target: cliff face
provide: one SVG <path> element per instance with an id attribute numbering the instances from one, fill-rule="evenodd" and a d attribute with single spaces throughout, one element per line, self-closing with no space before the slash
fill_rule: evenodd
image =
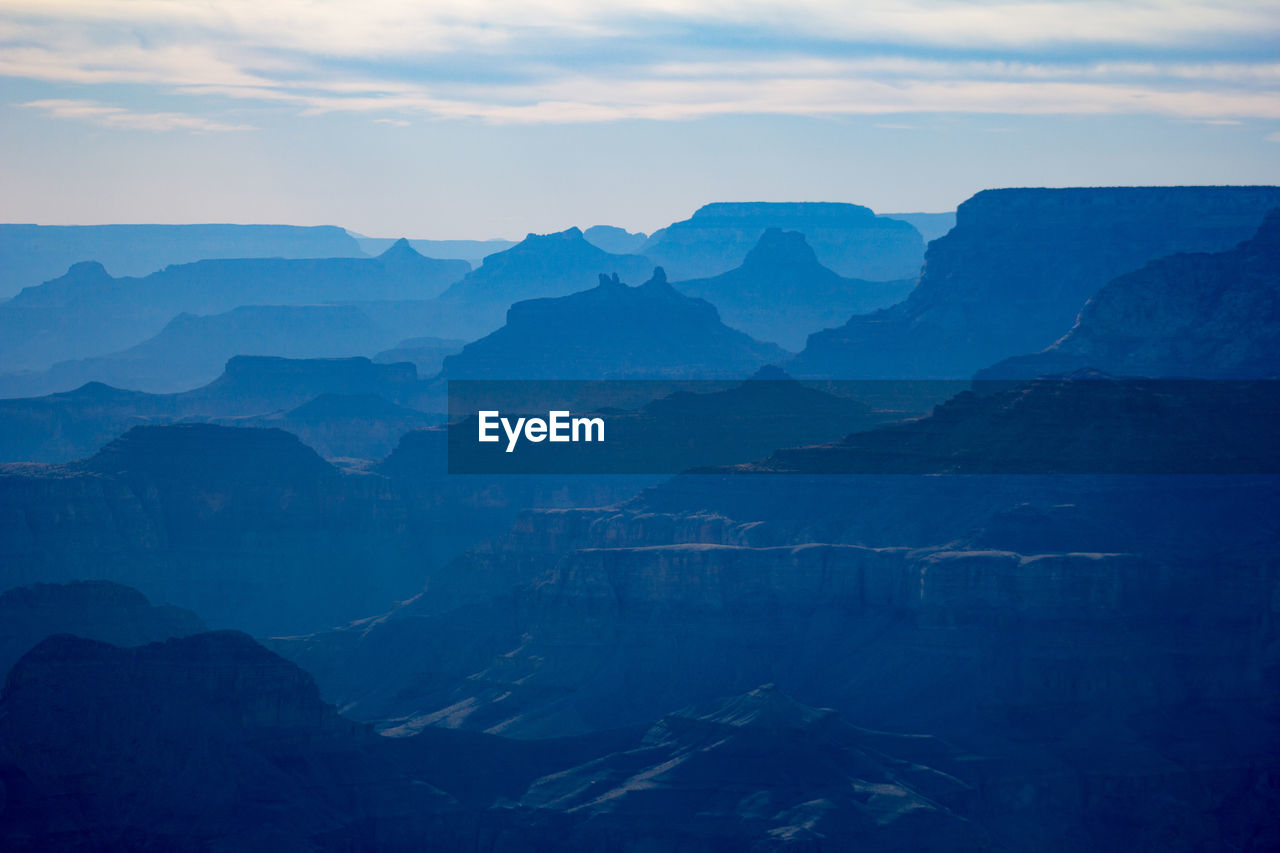
<path id="1" fill-rule="evenodd" d="M 763 365 L 784 359 L 785 351 L 723 325 L 713 305 L 677 292 L 667 281 L 660 267 L 647 282 L 635 288 L 601 274 L 596 288 L 553 299 L 530 300 L 512 305 L 504 327 L 445 359 L 443 375 L 450 379 L 654 379 L 658 378 L 701 379 L 749 376 Z"/>
<path id="2" fill-rule="evenodd" d="M 977 374 L 980 379 L 1020 378 L 1067 373 L 1093 367 L 1113 375 L 1208 378 L 1275 378 L 1280 376 L 1280 209 L 1270 212 L 1256 234 L 1229 251 L 1212 254 L 1178 254 L 1163 258 L 1108 283 L 1084 306 L 1075 324 L 1065 336 L 1041 352 L 1003 361 Z"/>
<path id="3" fill-rule="evenodd" d="M 674 286 L 683 293 L 705 299 L 717 307 L 725 323 L 762 340 L 774 341 L 794 351 L 802 348 L 809 334 L 841 324 L 851 315 L 866 313 L 900 302 L 914 288 L 914 279 L 891 282 L 876 282 L 843 277 L 821 265 L 802 233 L 771 228 L 765 231 L 739 267 L 715 277 L 676 282 Z"/>
<path id="4" fill-rule="evenodd" d="M 440 725 L 528 738 L 589 731 L 658 717 L 660 709 L 737 693 L 769 681 L 806 704 L 834 708 L 864 726 L 937 735 L 971 756 L 949 769 L 978 788 L 983 825 L 1008 847 L 1125 849 L 1142 843 L 1140 827 L 1159 826 L 1172 837 L 1248 837 L 1266 824 L 1266 782 L 1257 758 L 1280 734 L 1259 710 L 1276 699 L 1272 592 L 1280 581 L 1268 556 L 1280 538 L 1273 511 L 1280 504 L 1275 478 L 1006 477 L 854 478 L 833 487 L 830 478 L 745 478 L 754 499 L 686 495 L 690 509 L 672 512 L 673 495 L 707 478 L 683 477 L 623 508 L 525 514 L 504 540 L 465 556 L 445 573 L 454 579 L 379 618 L 341 632 L 279 642 L 276 647 L 318 674 L 323 690 L 352 714 L 402 736 Z M 605 763 L 579 772 L 631 804 L 679 787 L 680 770 L 657 769 L 654 787 L 629 788 Z M 547 801 L 583 802 L 558 782 L 542 789 Z M 658 749 L 652 767 L 678 757 Z M 926 519 L 900 518 L 909 508 Z"/>
<path id="5" fill-rule="evenodd" d="M 846 203 L 755 203 L 716 203 L 703 206 L 692 217 L 654 233 L 639 252 L 655 263 L 663 265 L 675 279 L 697 279 L 720 275 L 740 265 L 766 229 L 777 228 L 800 232 L 814 249 L 821 264 L 843 276 L 880 281 L 917 278 L 925 244 L 919 234 L 909 223 L 878 217 L 868 208 Z"/>
<path id="6" fill-rule="evenodd" d="M 1268 211 L 1280 204 L 1280 187 L 1178 187 L 1174 188 L 1019 189 L 983 191 L 959 206 L 956 228 L 930 244 L 921 281 L 904 303 L 877 313 L 852 318 L 845 326 L 814 335 L 789 370 L 799 376 L 911 378 L 964 378 L 1002 358 L 1041 350 L 1069 331 L 1085 302 L 1106 283 L 1155 259 L 1179 252 L 1222 252 L 1251 237 Z"/>

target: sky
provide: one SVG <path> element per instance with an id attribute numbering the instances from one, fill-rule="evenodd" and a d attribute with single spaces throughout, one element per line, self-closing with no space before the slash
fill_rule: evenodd
<path id="1" fill-rule="evenodd" d="M 1280 2 L 1145 0 L 820 2 L 816 0 L 431 0 L 0 0 L 0 221 L 75 224 L 118 222 L 257 222 L 340 225 L 368 235 L 449 239 L 506 237 L 608 223 L 649 233 L 713 201 L 850 201 L 884 212 L 945 211 L 987 187 L 1280 183 Z"/>

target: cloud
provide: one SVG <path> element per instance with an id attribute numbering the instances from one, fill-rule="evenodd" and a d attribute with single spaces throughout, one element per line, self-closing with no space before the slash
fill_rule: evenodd
<path id="1" fill-rule="evenodd" d="M 1280 131 L 1269 134 L 1265 137 L 1266 141 L 1272 142 L 1276 142 L 1280 143 Z"/>
<path id="2" fill-rule="evenodd" d="M 171 0 L 0 0 L 0 75 L 73 85 L 130 84 L 193 99 L 191 112 L 208 113 L 245 100 L 286 107 L 304 115 L 343 112 L 377 114 L 391 123 L 415 116 L 520 123 L 598 122 L 625 119 L 680 120 L 727 114 L 875 115 L 901 113 L 1152 114 L 1215 122 L 1280 117 L 1280 67 L 1271 48 L 1280 34 L 1280 9 L 1274 2 L 1174 0 L 1067 0 L 1053 3 L 958 0 L 884 0 L 875 4 L 794 0 L 719 0 L 694 4 L 680 0 L 433 0 L 374 0 L 361 4 L 331 0 L 219 0 L 200 4 Z M 178 125 L 179 113 L 114 112 L 82 114 L 102 124 L 129 127 L 131 121 Z M 239 128 L 211 118 L 206 129 Z"/>
<path id="3" fill-rule="evenodd" d="M 102 126 L 136 130 L 159 131 L 186 130 L 196 132 L 226 132 L 254 129 L 246 125 L 232 125 L 214 121 L 199 116 L 170 112 L 136 112 L 120 107 L 89 100 L 57 99 L 43 99 L 20 104 L 21 107 L 40 110 L 55 118 L 84 120 Z"/>

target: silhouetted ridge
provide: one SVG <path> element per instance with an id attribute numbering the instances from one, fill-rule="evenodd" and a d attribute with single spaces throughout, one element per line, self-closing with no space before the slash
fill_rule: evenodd
<path id="1" fill-rule="evenodd" d="M 521 301 L 510 307 L 505 325 L 496 332 L 466 346 L 461 353 L 445 358 L 443 373 L 449 378 L 529 379 L 638 378 L 711 378 L 748 375 L 764 363 L 780 361 L 786 354 L 774 345 L 762 343 L 721 323 L 714 305 L 679 293 L 666 280 L 660 267 L 649 280 L 639 287 L 626 286 L 617 275 L 597 274 L 598 286 L 568 296 Z"/>
<path id="2" fill-rule="evenodd" d="M 878 280 L 893 280 L 918 276 L 925 243 L 912 225 L 901 221 L 877 217 L 869 208 L 845 203 L 716 203 L 703 206 L 690 218 L 654 233 L 639 252 L 654 261 L 665 265 L 676 280 L 715 276 L 739 266 L 764 232 L 772 227 L 803 233 L 823 264 L 842 275 Z"/>
<path id="3" fill-rule="evenodd" d="M 64 633 L 121 646 L 138 645 L 206 631 L 203 623 L 192 611 L 170 606 L 153 606 L 143 594 L 130 587 L 104 580 L 91 580 L 62 584 L 40 583 L 9 589 L 0 595 L 0 675 L 6 674 L 19 658 L 47 636 Z"/>
<path id="4" fill-rule="evenodd" d="M 179 485 L 189 478 L 222 480 L 226 478 L 267 481 L 318 478 L 334 473 L 333 468 L 294 435 L 279 429 L 232 428 L 208 424 L 189 423 L 163 426 L 136 426 L 88 459 L 76 464 L 76 468 L 99 473 L 123 473 L 133 476 L 159 478 Z"/>

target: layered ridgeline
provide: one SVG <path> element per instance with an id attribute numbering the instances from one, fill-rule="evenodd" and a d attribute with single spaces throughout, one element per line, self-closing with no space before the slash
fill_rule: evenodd
<path id="1" fill-rule="evenodd" d="M 392 364 L 400 362 L 413 363 L 420 377 L 427 378 L 436 375 L 442 367 L 444 358 L 461 351 L 466 342 L 459 339 L 440 338 L 428 336 L 418 336 L 399 341 L 392 348 L 379 352 L 373 356 L 373 362 L 381 364 Z"/>
<path id="2" fill-rule="evenodd" d="M 76 263 L 63 277 L 24 290 L 8 302 L 0 303 L 0 368 L 6 372 L 46 367 L 59 361 L 96 356 L 125 349 L 158 333 L 178 314 L 218 314 L 245 305 L 298 305 L 366 300 L 425 300 L 435 296 L 468 271 L 466 262 L 425 259 L 402 240 L 375 259 L 333 258 L 311 260 L 261 259 L 210 260 L 170 267 L 142 278 L 114 278 L 97 262 Z M 400 338 L 413 333 L 396 330 Z"/>
<path id="3" fill-rule="evenodd" d="M 17 660 L 46 637 L 58 634 L 70 634 L 120 646 L 135 646 L 203 632 L 207 628 L 192 611 L 166 605 L 154 605 L 133 588 L 107 581 L 75 581 L 67 584 L 40 583 L 8 589 L 0 595 L 0 675 L 5 675 Z"/>
<path id="4" fill-rule="evenodd" d="M 788 355 L 774 344 L 764 343 L 723 324 L 713 304 L 681 294 L 668 283 L 661 267 L 642 285 L 631 287 L 616 276 L 598 275 L 598 286 L 566 296 L 522 301 L 511 306 L 504 327 L 464 347 L 461 352 L 445 359 L 443 377 L 450 379 L 700 379 L 748 377 L 763 365 L 781 361 Z"/>
<path id="5" fill-rule="evenodd" d="M 504 251 L 516 245 L 515 241 L 500 239 L 478 240 L 452 240 L 418 239 L 407 239 L 410 246 L 423 255 L 434 258 L 464 260 L 474 268 L 479 267 L 486 256 Z M 397 242 L 397 238 L 382 238 L 353 235 L 362 250 L 369 255 L 379 255 Z"/>
<path id="6" fill-rule="evenodd" d="M 32 398 L 0 400 L 0 462 L 62 462 L 87 456 L 137 424 L 166 424 L 182 420 L 226 420 L 284 415 L 323 395 L 375 397 L 392 404 L 409 404 L 423 391 L 412 363 L 376 364 L 365 358 L 295 360 L 282 358 L 238 356 L 227 361 L 222 375 L 208 385 L 178 394 L 155 394 L 117 389 L 100 383 L 89 383 L 73 391 Z M 359 439 L 359 432 L 348 435 L 347 442 Z"/>
<path id="7" fill-rule="evenodd" d="M 1179 254 L 1153 261 L 1141 269 L 1109 282 L 1084 306 L 1074 327 L 1061 339 L 1039 353 L 1007 359 L 977 374 L 980 379 L 1027 378 L 1071 373 L 1084 368 L 1098 369 L 1112 375 L 1217 379 L 1280 377 L 1280 210 L 1271 211 L 1256 234 L 1233 249 L 1222 253 Z"/>
<path id="8" fill-rule="evenodd" d="M 844 203 L 753 203 L 716 203 L 703 206 L 689 219 L 673 224 L 651 235 L 639 252 L 654 263 L 663 265 L 674 280 L 714 277 L 740 265 L 767 229 L 778 228 L 802 233 L 822 264 L 843 276 L 880 281 L 913 279 L 919 275 L 925 244 L 916 228 L 905 222 L 876 216 L 870 208 Z"/>
<path id="9" fill-rule="evenodd" d="M 630 281 L 640 280 L 649 273 L 652 265 L 640 256 L 611 254 L 588 242 L 579 228 L 572 228 L 565 231 L 544 235 L 530 234 L 520 243 L 510 249 L 487 257 L 483 265 L 449 287 L 438 299 L 443 316 L 440 327 L 427 333 L 466 338 L 479 337 L 501 326 L 507 310 L 512 304 L 525 300 L 567 295 L 592 287 L 600 274 L 615 275 Z"/>
<path id="10" fill-rule="evenodd" d="M 422 449 L 413 441 L 370 473 L 335 468 L 292 435 L 279 429 L 231 428 L 205 424 L 135 427 L 87 459 L 66 465 L 0 465 L 0 589 L 25 583 L 99 579 L 128 584 L 152 599 L 191 608 L 213 625 L 267 634 L 311 631 L 384 611 L 393 602 L 415 594 L 438 568 L 465 548 L 501 533 L 522 508 L 581 502 L 599 506 L 630 496 L 649 481 L 618 478 L 565 483 L 564 478 L 447 477 L 442 444 Z M 311 408 L 332 405 L 322 397 Z"/>
<path id="11" fill-rule="evenodd" d="M 375 353 L 396 341 L 400 333 L 375 324 L 364 311 L 352 306 L 270 306 L 252 305 L 213 315 L 178 314 L 154 337 L 114 354 L 58 363 L 46 371 L 0 375 L 0 397 L 26 397 L 69 391 L 90 382 L 100 382 L 117 388 L 169 394 L 194 388 L 217 379 L 227 361 L 237 355 L 270 356 L 299 359 L 334 358 Z"/>
<path id="12" fill-rule="evenodd" d="M 1039 351 L 1067 333 L 1087 300 L 1113 278 L 1138 269 L 1153 259 L 1180 252 L 1221 252 L 1252 236 L 1269 210 L 1280 205 L 1280 187 L 1173 187 L 1169 188 L 1020 189 L 986 190 L 959 207 L 956 228 L 930 244 L 925 270 L 918 286 L 904 303 L 874 314 L 853 317 L 844 326 L 814 335 L 789 370 L 802 377 L 869 378 L 965 378 L 1003 358 Z"/>
<path id="13" fill-rule="evenodd" d="M 594 245 L 608 252 L 615 254 L 639 254 L 642 247 L 648 240 L 648 235 L 642 232 L 633 233 L 615 226 L 597 225 L 588 228 L 583 232 L 584 238 Z"/>
<path id="14" fill-rule="evenodd" d="M 973 787 L 936 765 L 962 765 L 966 757 L 930 738 L 870 732 L 848 724 L 830 711 L 801 706 L 770 686 L 668 714 L 649 727 L 537 744 L 438 729 L 410 738 L 383 738 L 347 720 L 322 701 L 308 675 L 240 633 L 213 632 L 127 649 L 68 635 L 47 638 L 15 665 L 0 705 L 0 764 L 6 771 L 6 812 L 0 823 L 0 845 L 15 852 L 92 846 L 100 839 L 126 840 L 131 848 L 345 851 L 475 851 L 605 853 L 643 850 L 987 849 L 989 835 L 973 818 Z"/>
<path id="15" fill-rule="evenodd" d="M 707 300 L 718 308 L 724 323 L 762 340 L 775 342 L 795 352 L 803 348 L 809 334 L 845 323 L 851 315 L 868 313 L 901 302 L 916 284 L 914 278 L 897 281 L 870 281 L 846 278 L 822 265 L 802 233 L 771 228 L 765 231 L 738 268 L 711 278 L 674 282 L 674 286 L 684 293 Z"/>
<path id="16" fill-rule="evenodd" d="M 593 731 L 650 719 L 667 707 L 710 700 L 770 680 L 805 704 L 833 708 L 863 726 L 935 734 L 966 756 L 954 773 L 975 788 L 976 809 L 1001 848 L 1131 850 L 1154 830 L 1173 838 L 1223 837 L 1246 846 L 1272 823 L 1265 779 L 1275 771 L 1276 722 L 1262 711 L 1278 698 L 1273 677 L 1276 628 L 1269 620 L 1280 495 L 1274 479 L 991 477 L 918 478 L 738 477 L 742 484 L 685 476 L 623 508 L 526 513 L 503 541 L 463 557 L 419 597 L 379 618 L 342 630 L 272 644 L 318 677 L 325 697 L 400 737 L 440 726 L 535 738 Z M 625 790 L 625 769 L 605 764 L 574 775 L 639 805 L 647 794 Z M 681 771 L 642 757 L 630 766 L 678 782 Z M 582 803 L 562 790 L 544 800 Z M 820 785 L 808 771 L 798 786 Z"/>
<path id="17" fill-rule="evenodd" d="M 23 288 L 40 284 L 64 273 L 74 263 L 95 260 L 118 275 L 143 276 L 173 264 L 184 264 L 206 259 L 235 258 L 322 258 L 366 256 L 355 239 L 342 229 L 334 226 L 241 225 L 136 225 L 46 226 L 23 224 L 0 224 L 0 298 L 8 298 Z"/>

